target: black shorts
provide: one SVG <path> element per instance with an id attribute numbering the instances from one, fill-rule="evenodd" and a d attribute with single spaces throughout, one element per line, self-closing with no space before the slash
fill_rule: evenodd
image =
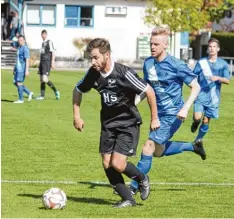
<path id="1" fill-rule="evenodd" d="M 51 68 L 51 61 L 41 61 L 39 67 L 39 69 L 38 74 L 42 75 L 46 75 L 49 76 Z"/>
<path id="2" fill-rule="evenodd" d="M 99 152 L 102 154 L 109 154 L 113 152 L 117 152 L 124 155 L 128 156 L 132 156 L 136 154 L 137 147 L 139 140 L 140 131 L 140 127 L 141 126 L 137 125 L 136 126 L 132 126 L 123 128 L 107 128 L 103 127 L 101 131 L 100 143 Z"/>

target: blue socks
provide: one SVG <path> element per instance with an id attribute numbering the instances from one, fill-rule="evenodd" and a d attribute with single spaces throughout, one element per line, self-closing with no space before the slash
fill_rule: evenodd
<path id="1" fill-rule="evenodd" d="M 183 152 L 184 151 L 194 151 L 193 144 L 191 143 L 184 142 L 168 141 L 165 146 L 165 150 L 161 157 L 164 156 L 168 156 L 178 154 Z M 150 171 L 152 163 L 152 160 L 153 156 L 149 156 L 142 154 L 141 155 L 141 160 L 138 162 L 137 167 L 139 171 L 145 174 L 146 174 Z M 136 189 L 138 188 L 138 184 L 136 181 L 132 181 L 130 186 Z"/>
<path id="2" fill-rule="evenodd" d="M 31 93 L 29 89 L 23 85 L 20 86 L 23 86 L 23 92 L 24 92 L 28 95 Z M 14 84 L 18 89 L 18 86 L 15 82 Z"/>
<path id="3" fill-rule="evenodd" d="M 24 86 L 23 85 L 19 85 L 18 88 L 18 92 L 19 100 L 23 101 L 23 96 Z"/>
<path id="4" fill-rule="evenodd" d="M 150 171 L 152 163 L 152 160 L 153 156 L 141 154 L 141 160 L 138 162 L 137 167 L 137 168 L 141 173 L 146 174 Z M 131 187 L 133 187 L 137 189 L 138 187 L 138 183 L 136 181 L 132 181 L 131 183 Z"/>
<path id="5" fill-rule="evenodd" d="M 23 90 L 28 96 L 30 94 L 30 90 L 23 85 Z"/>
<path id="6" fill-rule="evenodd" d="M 192 143 L 182 142 L 172 141 L 168 141 L 165 146 L 166 147 L 164 152 L 162 156 L 167 156 L 174 155 L 180 153 L 182 153 L 184 151 L 194 151 L 193 145 Z"/>
<path id="7" fill-rule="evenodd" d="M 209 124 L 202 124 L 199 129 L 198 136 L 197 134 L 196 140 L 199 139 L 203 138 L 205 136 L 209 129 Z"/>

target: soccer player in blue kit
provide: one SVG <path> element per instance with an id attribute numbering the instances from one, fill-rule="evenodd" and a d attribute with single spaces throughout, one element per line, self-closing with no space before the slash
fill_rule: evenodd
<path id="1" fill-rule="evenodd" d="M 27 46 L 25 44 L 25 40 L 24 36 L 20 35 L 18 38 L 18 42 L 19 46 L 17 52 L 17 57 L 16 64 L 13 71 L 14 76 L 14 80 L 13 82 L 14 84 L 18 89 L 19 100 L 12 102 L 18 104 L 24 103 L 23 96 L 23 92 L 27 93 L 28 97 L 28 101 L 32 101 L 31 100 L 33 96 L 33 93 L 26 88 L 23 84 L 25 77 L 29 75 L 29 50 Z"/>
<path id="2" fill-rule="evenodd" d="M 189 109 L 197 97 L 200 91 L 200 87 L 197 81 L 197 76 L 189 69 L 185 63 L 166 53 L 166 50 L 168 46 L 168 39 L 170 32 L 168 28 L 157 27 L 152 30 L 150 43 L 151 49 L 151 56 L 146 59 L 143 66 L 144 80 L 151 85 L 155 92 L 157 104 L 159 121 L 160 121 L 160 128 L 156 130 L 151 130 L 148 139 L 144 145 L 141 156 L 141 160 L 138 162 L 137 167 L 142 173 L 147 174 L 150 170 L 153 156 L 158 157 L 173 155 L 186 151 L 191 151 L 201 156 L 204 161 L 206 158 L 206 154 L 204 150 L 202 141 L 199 139 L 193 143 L 170 141 L 169 140 L 180 127 L 184 119 L 186 119 Z M 183 83 L 184 83 L 191 88 L 190 94 L 186 102 L 183 102 L 182 93 L 182 89 Z M 130 189 L 133 194 L 137 192 L 138 184 L 134 181 L 131 182 Z"/>
<path id="3" fill-rule="evenodd" d="M 199 76 L 197 77 L 201 87 L 201 91 L 198 96 L 194 104 L 194 108 L 193 121 L 191 128 L 191 132 L 195 133 L 199 125 L 200 125 L 199 131 L 196 139 L 202 139 L 208 131 L 209 127 L 209 123 L 211 118 L 218 119 L 218 113 L 220 101 L 220 97 L 221 87 L 222 84 L 229 84 L 230 80 L 230 75 L 227 62 L 217 56 L 220 49 L 220 44 L 218 40 L 214 38 L 211 38 L 208 43 L 208 57 L 203 58 L 198 61 L 194 69 L 194 73 Z M 202 124 L 200 124 L 202 119 Z"/>

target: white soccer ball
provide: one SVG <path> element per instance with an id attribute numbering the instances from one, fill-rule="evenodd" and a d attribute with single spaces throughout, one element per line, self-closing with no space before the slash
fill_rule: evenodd
<path id="1" fill-rule="evenodd" d="M 62 190 L 58 188 L 50 188 L 52 189 L 48 189 L 43 195 L 43 199 L 42 200 L 44 205 L 46 209 L 61 209 L 65 207 L 66 205 L 67 199 L 66 195 L 63 190 Z"/>

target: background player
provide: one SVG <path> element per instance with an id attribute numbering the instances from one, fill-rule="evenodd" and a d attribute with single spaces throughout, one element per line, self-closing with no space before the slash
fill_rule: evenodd
<path id="1" fill-rule="evenodd" d="M 160 27 L 156 27 L 152 32 L 150 43 L 151 47 L 151 56 L 145 60 L 143 70 L 144 74 L 144 78 L 153 88 L 155 92 L 157 102 L 158 114 L 160 122 L 160 128 L 156 130 L 152 130 L 149 135 L 149 138 L 145 144 L 142 151 L 141 158 L 137 165 L 138 168 L 142 173 L 147 174 L 151 167 L 153 155 L 157 157 L 167 156 L 177 154 L 186 151 L 192 151 L 200 155 L 203 160 L 207 158 L 201 141 L 199 140 L 193 143 L 177 142 L 169 140 L 179 128 L 186 117 L 190 108 L 197 96 L 200 90 L 200 87 L 197 81 L 197 76 L 189 69 L 185 63 L 167 54 L 166 50 L 168 46 L 168 37 L 170 33 L 169 29 Z M 183 82 L 191 88 L 190 94 L 187 101 L 184 104 L 182 96 L 182 90 Z M 132 182 L 130 187 L 133 193 L 135 193 L 138 186 L 136 182 Z"/>
<path id="2" fill-rule="evenodd" d="M 92 66 L 88 71 L 84 77 L 76 86 L 73 93 L 73 104 L 74 126 L 78 131 L 83 131 L 84 123 L 81 118 L 80 111 L 80 106 L 82 97 L 82 93 L 87 92 L 92 88 L 96 89 L 100 93 L 102 106 L 101 113 L 101 129 L 100 146 L 99 150 L 101 154 L 104 169 L 107 177 L 117 193 L 121 196 L 122 201 L 118 202 L 114 207 L 120 208 L 137 205 L 125 183 L 122 174 L 123 173 L 130 178 L 135 180 L 139 183 L 141 195 L 141 199 L 145 200 L 149 195 L 150 190 L 149 185 L 149 177 L 143 174 L 131 163 L 126 158 L 135 154 L 139 138 L 139 132 L 141 121 L 141 117 L 136 107 L 134 102 L 136 94 L 146 93 L 151 112 L 151 129 L 154 130 L 160 126 L 159 121 L 157 118 L 157 110 L 155 97 L 153 89 L 143 80 L 139 78 L 133 70 L 126 66 L 113 62 L 110 56 L 110 45 L 107 40 L 100 38 L 96 38 L 89 43 L 87 47 L 87 51 L 90 55 Z"/>
<path id="3" fill-rule="evenodd" d="M 13 80 L 14 85 L 18 88 L 18 94 L 19 98 L 18 100 L 13 102 L 14 103 L 21 104 L 19 103 L 24 103 L 23 92 L 25 92 L 28 96 L 28 101 L 32 101 L 31 100 L 33 96 L 33 92 L 29 91 L 28 88 L 25 87 L 23 83 L 25 79 L 26 78 L 24 77 L 29 75 L 29 56 L 30 58 L 29 51 L 29 50 L 26 44 L 25 46 L 25 40 L 24 36 L 20 35 L 18 38 L 18 44 L 19 46 L 17 50 L 17 57 L 16 64 L 14 68 L 13 75 L 14 73 L 14 82 Z"/>
<path id="4" fill-rule="evenodd" d="M 40 76 L 40 81 L 41 83 L 40 88 L 41 92 L 41 96 L 40 96 L 35 99 L 40 100 L 44 100 L 46 84 L 54 91 L 57 100 L 61 99 L 60 98 L 60 93 L 56 88 L 53 83 L 49 80 L 50 70 L 55 68 L 54 64 L 55 62 L 55 50 L 52 41 L 47 39 L 47 32 L 48 31 L 44 30 L 41 32 L 41 36 L 43 40 L 41 51 L 40 59 L 39 70 L 38 72 Z"/>
<path id="5" fill-rule="evenodd" d="M 207 132 L 208 132 L 210 119 L 213 118 L 215 119 L 218 118 L 218 113 L 220 101 L 220 95 L 222 82 L 224 84 L 229 84 L 230 80 L 230 75 L 228 65 L 224 60 L 218 57 L 218 53 L 220 49 L 220 44 L 218 40 L 214 38 L 211 38 L 208 43 L 208 52 L 209 56 L 205 58 L 200 59 L 196 65 L 194 71 L 195 74 L 198 75 L 200 85 L 202 89 L 198 96 L 197 100 L 195 101 L 194 106 L 193 122 L 191 128 L 191 132 L 195 133 L 202 119 L 202 123 L 199 129 L 198 135 L 197 135 L 196 139 L 200 139 L 204 137 Z"/>

